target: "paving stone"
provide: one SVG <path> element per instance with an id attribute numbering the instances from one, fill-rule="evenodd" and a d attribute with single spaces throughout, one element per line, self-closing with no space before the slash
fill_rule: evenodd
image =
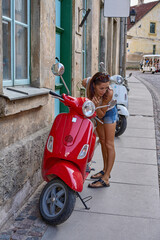
<path id="1" fill-rule="evenodd" d="M 36 237 L 27 237 L 26 240 L 38 240 L 42 238 Z"/>
<path id="2" fill-rule="evenodd" d="M 36 220 L 37 218 L 37 216 L 29 216 L 28 219 L 32 220 Z"/>
<path id="3" fill-rule="evenodd" d="M 0 236 L 0 240 L 10 240 L 11 238 L 11 234 L 5 233 L 1 233 Z"/>

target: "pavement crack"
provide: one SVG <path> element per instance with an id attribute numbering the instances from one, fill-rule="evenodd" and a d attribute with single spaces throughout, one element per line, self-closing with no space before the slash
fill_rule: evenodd
<path id="1" fill-rule="evenodd" d="M 92 214 L 105 215 L 119 217 L 133 218 L 140 219 L 156 220 L 160 221 L 160 218 L 156 218 L 145 216 L 141 216 L 131 215 L 123 214 L 113 213 L 105 212 L 107 213 L 103 212 L 89 211 L 78 209 L 74 209 L 75 212 L 83 212 L 88 214 Z"/>
<path id="2" fill-rule="evenodd" d="M 139 114 L 130 114 L 130 116 L 134 116 L 134 117 L 138 116 L 143 117 L 149 117 L 154 118 L 154 116 L 153 115 L 149 115 Z"/>

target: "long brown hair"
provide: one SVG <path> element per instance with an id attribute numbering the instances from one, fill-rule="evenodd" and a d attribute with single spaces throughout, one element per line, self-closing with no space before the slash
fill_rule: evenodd
<path id="1" fill-rule="evenodd" d="M 87 91 L 87 95 L 89 99 L 92 99 L 94 97 L 95 93 L 93 84 L 97 85 L 101 83 L 105 83 L 110 81 L 110 76 L 101 72 L 97 72 L 91 79 L 88 85 Z M 106 92 L 103 97 L 103 98 L 107 98 L 107 90 Z"/>

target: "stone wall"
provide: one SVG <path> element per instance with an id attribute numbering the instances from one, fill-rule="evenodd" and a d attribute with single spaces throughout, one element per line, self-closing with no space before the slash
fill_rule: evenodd
<path id="1" fill-rule="evenodd" d="M 138 62 L 131 62 L 127 61 L 126 65 L 126 69 L 132 69 L 139 70 L 140 68 L 140 63 Z"/>
<path id="2" fill-rule="evenodd" d="M 33 134 L 28 137 L 21 140 L 12 145 L 7 147 L 0 151 L 0 197 L 1 195 L 0 202 L 0 216 L 1 214 L 0 222 L 0 226 L 11 216 L 16 213 L 23 204 L 31 195 L 34 191 L 37 186 L 42 182 L 40 166 L 42 161 L 43 153 L 45 145 L 50 128 L 48 127 Z"/>
<path id="3" fill-rule="evenodd" d="M 3 35 L 1 34 L 0 33 L 0 89 L 0 93 L 4 92 L 2 90 L 2 86 L 3 72 L 3 54 L 2 39 Z M 2 0 L 0 0 L 0 17 L 2 17 Z M 1 33 L 2 33 L 2 23 L 0 19 L 0 32 Z"/>

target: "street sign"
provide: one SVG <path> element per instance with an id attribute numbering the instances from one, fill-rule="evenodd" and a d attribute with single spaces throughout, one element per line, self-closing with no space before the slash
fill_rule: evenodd
<path id="1" fill-rule="evenodd" d="M 130 0 L 104 0 L 104 17 L 127 17 L 129 16 L 130 4 Z"/>

